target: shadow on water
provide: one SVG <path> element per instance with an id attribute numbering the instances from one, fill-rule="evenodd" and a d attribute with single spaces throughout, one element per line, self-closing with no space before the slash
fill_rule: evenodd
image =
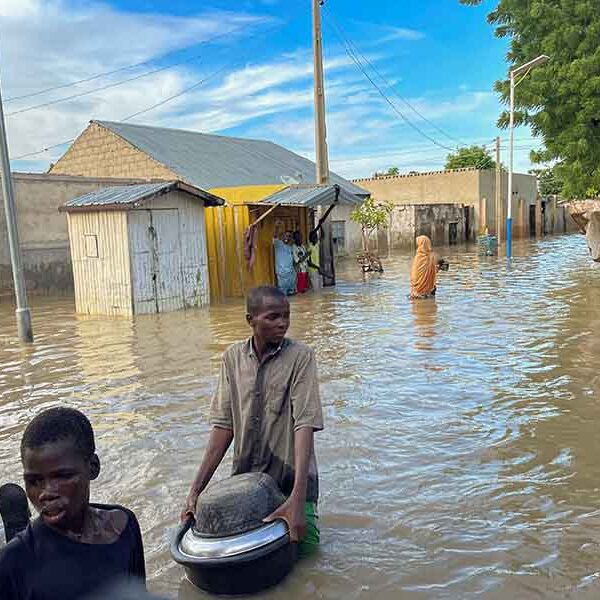
<path id="1" fill-rule="evenodd" d="M 323 493 L 320 505 L 323 545 L 319 556 L 301 564 L 287 580 L 264 598 L 529 598 L 593 598 L 600 592 L 599 436 L 600 268 L 590 262 L 579 235 L 516 244 L 514 261 L 478 256 L 474 248 L 454 248 L 445 253 L 452 267 L 440 277 L 438 299 L 410 303 L 407 297 L 410 256 L 395 256 L 385 261 L 385 275 L 363 280 L 353 261 L 341 266 L 338 288 L 292 299 L 292 336 L 313 346 L 317 352 L 327 429 L 317 437 Z M 63 402 L 83 409 L 93 421 L 104 472 L 92 491 L 96 500 L 118 502 L 134 508 L 143 526 L 151 588 L 172 598 L 205 598 L 182 580 L 182 570 L 168 559 L 168 538 L 208 436 L 207 413 L 223 349 L 247 335 L 242 302 L 235 301 L 209 309 L 119 320 L 76 316 L 70 300 L 33 300 L 36 343 L 27 349 L 14 342 L 12 309 L 0 304 L 0 481 L 20 479 L 18 445 L 24 426 L 38 410 Z M 218 474 L 226 477 L 229 465 L 224 464 Z"/>

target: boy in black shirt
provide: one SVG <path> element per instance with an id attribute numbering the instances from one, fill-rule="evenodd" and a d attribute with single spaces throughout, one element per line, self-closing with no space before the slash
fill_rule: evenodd
<path id="1" fill-rule="evenodd" d="M 43 412 L 32 420 L 25 431 L 21 443 L 21 452 L 27 496 L 40 516 L 0 552 L 0 587 L 2 600 L 79 600 L 120 579 L 138 580 L 145 585 L 145 566 L 140 528 L 134 514 L 122 506 L 93 504 L 89 502 L 90 482 L 99 476 L 100 462 L 95 452 L 94 434 L 89 420 L 79 411 L 68 408 L 54 408 Z"/>

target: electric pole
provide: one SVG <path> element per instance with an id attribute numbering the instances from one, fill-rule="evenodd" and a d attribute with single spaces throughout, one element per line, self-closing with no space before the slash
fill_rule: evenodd
<path id="1" fill-rule="evenodd" d="M 321 185 L 329 183 L 329 171 L 328 152 L 326 139 L 325 94 L 323 60 L 322 28 L 321 23 L 321 8 L 326 0 L 312 0 L 313 24 L 314 83 L 315 132 L 316 178 L 316 184 Z M 330 219 L 324 221 L 321 228 L 322 232 L 322 238 L 320 246 L 321 264 L 324 268 L 323 285 L 327 287 L 335 285 L 335 262 L 331 222 Z M 317 210 L 320 216 L 321 207 Z"/>
<path id="2" fill-rule="evenodd" d="M 321 7 L 324 3 L 324 0 L 313 0 L 313 41 L 314 63 L 314 94 L 315 116 L 315 137 L 316 159 L 316 184 L 326 184 L 329 180 L 329 173 L 328 154 L 326 136 L 325 101 L 323 58 L 321 14 Z"/>
<path id="3" fill-rule="evenodd" d="M 8 239 L 16 299 L 16 315 L 18 335 L 21 341 L 29 343 L 33 342 L 33 335 L 30 310 L 27 301 L 26 290 L 18 232 L 15 199 L 11 173 L 6 131 L 2 102 L 1 91 L 0 92 L 0 176 L 2 180 L 2 188 L 7 226 Z"/>
<path id="4" fill-rule="evenodd" d="M 502 181 L 502 173 L 500 155 L 500 137 L 496 137 L 496 174 L 495 195 L 496 231 L 497 242 L 500 246 L 502 239 L 502 229 L 503 221 L 502 216 L 503 212 L 502 207 L 502 197 L 501 193 Z"/>

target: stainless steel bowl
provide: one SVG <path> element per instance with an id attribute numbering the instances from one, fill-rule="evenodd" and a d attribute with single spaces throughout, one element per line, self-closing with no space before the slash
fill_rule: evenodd
<path id="1" fill-rule="evenodd" d="M 189 528 L 184 535 L 179 546 L 181 554 L 192 560 L 200 558 L 207 560 L 216 560 L 242 556 L 249 552 L 284 541 L 288 543 L 289 539 L 287 525 L 282 521 L 275 521 L 257 529 L 245 533 L 227 537 L 219 538 L 202 537 L 193 528 Z"/>
<path id="2" fill-rule="evenodd" d="M 171 544 L 171 553 L 174 560 L 184 566 L 187 577 L 195 586 L 210 593 L 229 595 L 252 594 L 276 585 L 292 570 L 297 558 L 296 544 L 290 544 L 288 526 L 282 521 L 276 521 L 244 533 L 226 537 L 209 537 L 201 535 L 192 527 L 193 520 L 191 519 L 179 528 Z"/>

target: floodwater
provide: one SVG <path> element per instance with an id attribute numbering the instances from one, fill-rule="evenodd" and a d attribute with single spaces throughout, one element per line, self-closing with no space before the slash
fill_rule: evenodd
<path id="1" fill-rule="evenodd" d="M 596 598 L 600 592 L 600 266 L 591 262 L 581 235 L 518 243 L 511 266 L 503 259 L 478 257 L 476 248 L 457 248 L 447 253 L 452 268 L 441 276 L 437 301 L 408 302 L 408 256 L 387 259 L 385 276 L 364 283 L 351 261 L 343 267 L 337 289 L 292 300 L 292 335 L 316 348 L 327 429 L 316 437 L 322 487 L 321 516 L 323 545 L 319 556 L 301 563 L 282 585 L 264 596 L 269 599 Z M 20 479 L 18 444 L 23 427 L 38 411 L 61 402 L 83 409 L 94 423 L 104 472 L 93 488 L 94 500 L 123 503 L 137 512 L 144 533 L 150 588 L 170 598 L 205 599 L 182 579 L 183 571 L 169 560 L 168 539 L 207 439 L 207 413 L 222 350 L 247 334 L 241 302 L 201 310 L 123 320 L 76 317 L 70 300 L 34 300 L 33 309 L 36 344 L 24 349 L 15 342 L 12 308 L 0 304 L 0 481 Z"/>

